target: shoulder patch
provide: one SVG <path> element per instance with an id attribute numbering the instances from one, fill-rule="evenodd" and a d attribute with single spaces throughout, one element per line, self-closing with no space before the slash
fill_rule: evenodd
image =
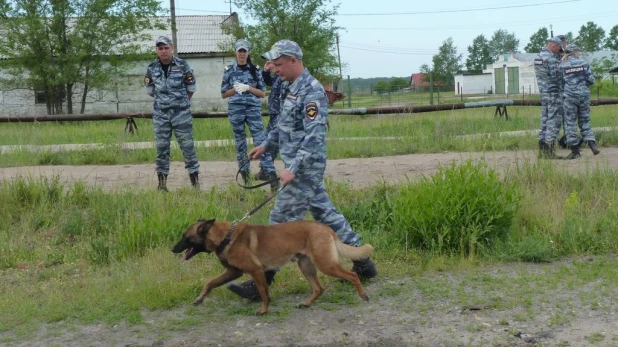
<path id="1" fill-rule="evenodd" d="M 147 74 L 146 73 L 144 80 L 145 85 L 147 86 L 151 85 L 151 77 Z"/>
<path id="2" fill-rule="evenodd" d="M 310 102 L 305 105 L 305 111 L 306 115 L 309 120 L 315 120 L 318 114 L 318 107 L 316 103 L 314 102 Z"/>

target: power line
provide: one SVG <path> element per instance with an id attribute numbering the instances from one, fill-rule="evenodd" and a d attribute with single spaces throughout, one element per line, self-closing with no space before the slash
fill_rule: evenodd
<path id="1" fill-rule="evenodd" d="M 202 10 L 196 9 L 178 8 L 178 7 L 175 9 L 179 10 L 195 12 L 213 13 L 220 13 L 229 14 L 229 12 L 225 11 L 220 11 Z"/>
<path id="2" fill-rule="evenodd" d="M 467 12 L 482 11 L 486 11 L 504 9 L 520 8 L 531 7 L 536 7 L 546 5 L 568 3 L 574 2 L 578 2 L 581 0 L 565 0 L 559 1 L 540 3 L 520 5 L 502 6 L 491 7 L 477 8 L 463 9 L 443 10 L 427 11 L 409 12 L 387 13 L 357 13 L 341 14 L 337 14 L 337 16 L 391 16 L 408 15 L 431 14 L 456 13 Z"/>
<path id="3" fill-rule="evenodd" d="M 588 14 L 581 14 L 576 16 L 566 17 L 544 18 L 544 19 L 524 21 L 512 22 L 488 23 L 480 25 L 453 26 L 415 27 L 380 27 L 344 28 L 347 30 L 386 30 L 390 31 L 403 30 L 413 30 L 426 31 L 462 29 L 475 29 L 497 27 L 503 27 L 522 26 L 534 24 L 546 25 L 549 22 L 555 23 L 558 22 L 572 22 L 583 18 L 587 18 L 586 21 L 592 19 L 610 17 L 614 17 L 618 12 L 618 11 L 610 11 L 612 12 L 607 12 Z"/>

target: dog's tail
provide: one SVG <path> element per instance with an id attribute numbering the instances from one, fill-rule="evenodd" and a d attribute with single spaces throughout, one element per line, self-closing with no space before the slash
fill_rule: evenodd
<path id="1" fill-rule="evenodd" d="M 359 247 L 350 246 L 345 244 L 338 240 L 337 240 L 335 245 L 338 253 L 341 256 L 353 260 L 360 260 L 369 257 L 373 250 L 373 248 L 370 244 L 366 244 Z"/>

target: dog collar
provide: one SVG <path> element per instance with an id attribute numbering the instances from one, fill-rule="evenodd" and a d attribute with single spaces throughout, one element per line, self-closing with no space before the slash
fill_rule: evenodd
<path id="1" fill-rule="evenodd" d="M 222 253 L 224 250 L 229 244 L 231 240 L 232 235 L 238 224 L 238 222 L 234 221 L 230 229 L 223 240 L 222 241 L 217 248 L 216 251 L 217 254 Z"/>

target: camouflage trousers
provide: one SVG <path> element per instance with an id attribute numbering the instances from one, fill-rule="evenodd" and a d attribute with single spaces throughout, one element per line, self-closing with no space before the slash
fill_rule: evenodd
<path id="1" fill-rule="evenodd" d="M 563 103 L 561 93 L 546 93 L 541 95 L 542 110 L 540 122 L 539 134 L 538 139 L 543 141 L 548 144 L 555 143 L 562 125 L 563 117 Z"/>
<path id="2" fill-rule="evenodd" d="M 156 163 L 156 173 L 169 174 L 170 152 L 170 144 L 173 131 L 183 155 L 185 162 L 185 168 L 191 173 L 199 172 L 199 164 L 196 153 L 192 131 L 192 117 L 189 109 L 176 109 L 172 108 L 167 110 L 154 110 L 153 115 L 153 120 L 155 144 L 157 152 Z"/>
<path id="3" fill-rule="evenodd" d="M 580 131 L 584 141 L 596 141 L 590 124 L 590 100 L 589 95 L 581 95 L 579 96 L 566 96 L 564 99 L 565 127 L 565 132 L 567 136 L 567 144 L 570 146 L 576 145 L 580 143 L 580 139 L 577 133 L 577 127 L 579 126 Z"/>
<path id="4" fill-rule="evenodd" d="M 264 124 L 261 115 L 261 106 L 250 106 L 229 104 L 228 119 L 232 126 L 237 156 L 238 167 L 243 171 L 249 171 L 249 164 L 247 160 L 247 146 L 245 124 L 249 127 L 249 130 L 253 138 L 254 144 L 260 144 L 265 140 L 266 134 L 264 131 Z M 264 153 L 260 158 L 260 166 L 263 172 L 267 173 L 276 172 L 270 153 Z M 245 166 L 241 167 L 244 162 Z"/>
<path id="5" fill-rule="evenodd" d="M 329 197 L 324 185 L 323 174 L 310 175 L 306 174 L 297 177 L 289 183 L 282 189 L 277 197 L 274 208 L 270 213 L 269 220 L 270 224 L 301 220 L 305 218 L 307 211 L 311 213 L 315 221 L 322 223 L 332 228 L 339 237 L 343 243 L 354 246 L 359 246 L 361 240 L 360 235 L 353 231 L 349 223 L 343 215 L 336 210 Z"/>
<path id="6" fill-rule="evenodd" d="M 269 115 L 269 120 L 266 131 L 266 137 L 277 125 L 279 115 Z M 277 158 L 279 151 L 279 150 L 278 146 L 273 146 L 274 148 L 268 151 L 273 161 Z"/>

